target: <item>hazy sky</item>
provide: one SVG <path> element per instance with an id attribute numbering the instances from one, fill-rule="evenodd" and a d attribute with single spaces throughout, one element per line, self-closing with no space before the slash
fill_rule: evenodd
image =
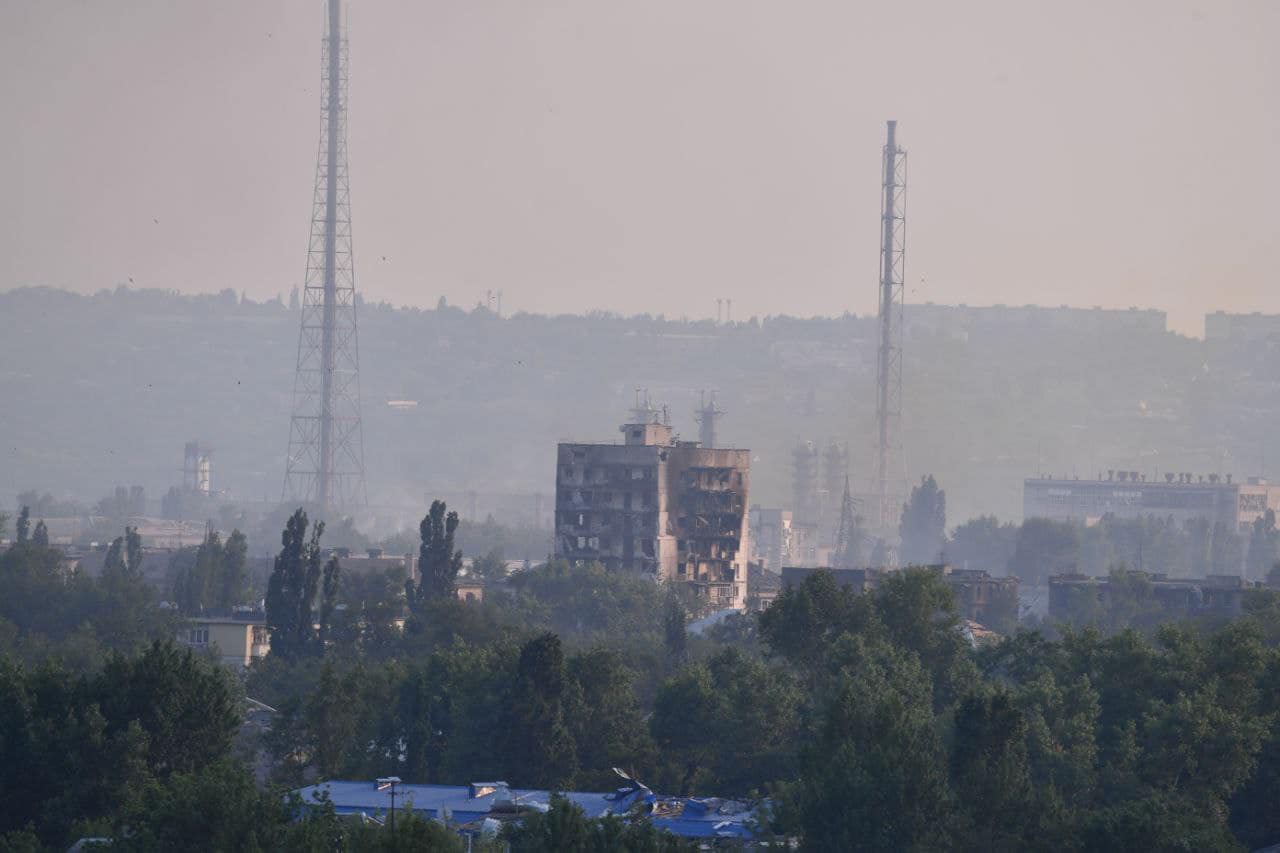
<path id="1" fill-rule="evenodd" d="M 875 311 L 880 147 L 886 118 L 897 118 L 908 157 L 908 300 L 1160 307 L 1178 330 L 1200 334 L 1206 309 L 1280 312 L 1280 3 L 1275 0 L 864 3 L 806 0 L 354 0 L 351 4 L 351 170 L 358 287 L 367 299 L 430 305 L 441 295 L 469 307 L 489 288 L 504 290 L 507 310 L 578 311 L 588 308 L 712 317 L 717 296 L 734 299 L 734 316 Z M 303 277 L 317 139 L 323 0 L 5 0 L 0 5 L 0 181 L 0 288 L 41 283 L 90 291 L 124 282 L 181 290 L 242 289 L 259 298 L 286 292 Z"/>

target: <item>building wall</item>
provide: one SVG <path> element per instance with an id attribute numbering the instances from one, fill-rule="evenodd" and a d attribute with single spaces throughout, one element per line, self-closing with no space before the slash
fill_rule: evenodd
<path id="1" fill-rule="evenodd" d="M 747 561 L 750 553 L 747 509 L 750 451 L 700 448 L 696 442 L 675 443 L 669 428 L 657 423 L 624 425 L 625 444 L 560 444 L 557 450 L 555 556 L 572 561 L 598 561 L 611 571 L 632 571 L 666 581 L 682 581 L 695 586 L 708 606 L 746 607 Z"/>
<path id="2" fill-rule="evenodd" d="M 246 667 L 255 658 L 265 657 L 269 650 L 270 644 L 265 622 L 215 618 L 191 620 L 189 627 L 182 630 L 178 638 L 180 642 L 197 650 L 216 649 L 223 664 L 240 668 Z"/>
<path id="3" fill-rule="evenodd" d="M 710 449 L 688 444 L 672 448 L 667 460 L 666 469 L 670 510 L 674 513 L 677 539 L 677 579 L 693 584 L 711 606 L 745 608 L 750 541 L 748 512 L 750 451 L 738 449 Z"/>
<path id="4" fill-rule="evenodd" d="M 1260 481 L 1247 483 L 1207 482 L 1164 482 L 1124 480 L 1065 480 L 1032 478 L 1024 481 L 1023 518 L 1038 517 L 1089 524 L 1108 514 L 1123 518 L 1154 517 L 1171 518 L 1179 524 L 1202 518 L 1234 525 L 1239 529 L 1245 529 L 1268 508 L 1280 510 L 1280 487 Z"/>
<path id="5" fill-rule="evenodd" d="M 1231 314 L 1219 311 L 1205 315 L 1205 339 L 1211 344 L 1222 342 L 1250 342 L 1280 337 L 1280 314 L 1264 314 L 1255 312 L 1250 314 Z"/>
<path id="6" fill-rule="evenodd" d="M 598 561 L 611 571 L 632 571 L 664 578 L 675 576 L 675 538 L 665 508 L 665 486 L 661 472 L 663 449 L 656 446 L 560 444 L 557 452 L 555 556 L 573 561 Z"/>

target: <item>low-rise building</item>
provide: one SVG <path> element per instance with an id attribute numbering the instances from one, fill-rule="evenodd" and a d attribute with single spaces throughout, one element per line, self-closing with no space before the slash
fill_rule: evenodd
<path id="1" fill-rule="evenodd" d="M 475 782 L 468 785 L 441 785 L 407 784 L 391 778 L 374 781 L 326 781 L 296 791 L 305 807 L 317 807 L 321 801 L 330 803 L 337 814 L 383 820 L 391 806 L 394 793 L 396 811 L 407 809 L 426 819 L 445 821 L 463 835 L 495 835 L 504 823 L 518 822 L 531 813 L 547 812 L 553 794 L 545 790 L 515 789 L 503 781 Z M 637 781 L 624 777 L 624 785 L 610 793 L 562 792 L 562 796 L 583 810 L 591 820 L 614 814 L 625 820 L 647 820 L 656 828 L 686 839 L 701 839 L 713 844 L 719 839 L 738 844 L 754 838 L 754 825 L 759 822 L 759 802 L 715 797 L 681 797 L 658 795 Z"/>
<path id="2" fill-rule="evenodd" d="M 460 600 L 470 603 L 479 603 L 483 601 L 486 587 L 486 583 L 484 579 L 477 576 L 462 575 L 456 579 L 455 584 L 456 595 Z"/>
<path id="3" fill-rule="evenodd" d="M 186 627 L 181 630 L 177 639 L 181 643 L 199 651 L 211 651 L 224 664 L 240 669 L 248 666 L 253 660 L 264 657 L 270 652 L 270 633 L 267 628 L 265 612 L 259 611 L 235 610 L 225 615 L 206 615 L 190 618 Z"/>
<path id="4" fill-rule="evenodd" d="M 748 569 L 748 609 L 756 613 L 770 606 L 781 591 L 783 582 L 780 574 L 765 568 L 761 563 L 751 562 Z"/>
<path id="5" fill-rule="evenodd" d="M 1209 575 L 1203 578 L 1170 578 L 1164 574 L 1129 570 L 1128 574 L 1149 581 L 1152 599 L 1169 618 L 1214 614 L 1233 617 L 1241 615 L 1245 591 L 1255 585 L 1236 575 Z M 1109 577 L 1094 577 L 1081 574 L 1064 574 L 1050 577 L 1048 616 L 1052 621 L 1071 621 L 1078 617 L 1083 609 L 1087 611 L 1094 607 L 1106 611 L 1113 602 L 1114 591 Z"/>

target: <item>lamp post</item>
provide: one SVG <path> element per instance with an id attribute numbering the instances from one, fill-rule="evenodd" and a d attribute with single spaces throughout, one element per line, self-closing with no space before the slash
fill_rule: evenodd
<path id="1" fill-rule="evenodd" d="M 389 827 L 394 834 L 395 822 L 395 808 L 396 786 L 401 783 L 401 778 L 394 776 L 388 777 L 381 777 L 376 780 L 377 784 L 377 790 L 381 791 L 389 789 L 390 797 Z"/>

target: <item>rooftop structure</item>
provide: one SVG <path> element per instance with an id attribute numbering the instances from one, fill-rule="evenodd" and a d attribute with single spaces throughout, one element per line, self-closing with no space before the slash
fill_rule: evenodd
<path id="1" fill-rule="evenodd" d="M 757 805 L 744 801 L 718 798 L 676 797 L 657 795 L 637 781 L 626 779 L 626 785 L 611 793 L 563 792 L 563 796 L 582 809 L 592 820 L 610 815 L 648 819 L 655 827 L 685 838 L 749 840 L 752 836 L 751 824 L 756 818 Z M 504 822 L 518 821 L 526 814 L 548 811 L 552 793 L 544 790 L 514 789 L 501 780 L 454 786 L 398 783 L 395 787 L 397 809 L 408 809 L 425 818 L 444 821 L 445 817 L 465 835 L 496 832 Z M 386 813 L 391 803 L 389 792 L 373 781 L 327 781 L 296 791 L 307 805 L 317 802 L 317 795 L 326 792 L 338 815 L 365 815 L 373 818 Z"/>
<path id="2" fill-rule="evenodd" d="M 1244 593 L 1252 584 L 1237 575 L 1210 575 L 1204 578 L 1170 578 L 1164 574 L 1133 571 L 1129 574 L 1143 576 L 1151 582 L 1151 591 L 1155 600 L 1171 615 L 1191 616 L 1209 613 L 1237 616 L 1242 612 Z M 1065 574 L 1051 577 L 1049 581 L 1049 618 L 1055 620 L 1068 620 L 1082 604 L 1095 603 L 1105 608 L 1111 596 L 1110 579 L 1076 574 Z"/>
<path id="3" fill-rule="evenodd" d="M 1179 524 L 1198 519 L 1220 522 L 1244 532 L 1269 509 L 1280 511 L 1280 487 L 1259 478 L 1250 478 L 1243 483 L 1233 481 L 1232 475 L 1176 473 L 1167 473 L 1161 479 L 1149 478 L 1139 472 L 1113 470 L 1096 480 L 1029 478 L 1024 481 L 1023 516 L 1093 524 L 1107 514 L 1122 518 L 1156 517 L 1172 519 Z"/>
<path id="4" fill-rule="evenodd" d="M 631 571 L 669 582 L 683 582 L 694 588 L 706 609 L 746 607 L 749 546 L 747 508 L 750 450 L 702 447 L 696 442 L 678 441 L 669 425 L 656 420 L 623 424 L 624 444 L 561 444 L 557 447 L 555 556 L 575 562 L 598 561 L 611 571 Z"/>

